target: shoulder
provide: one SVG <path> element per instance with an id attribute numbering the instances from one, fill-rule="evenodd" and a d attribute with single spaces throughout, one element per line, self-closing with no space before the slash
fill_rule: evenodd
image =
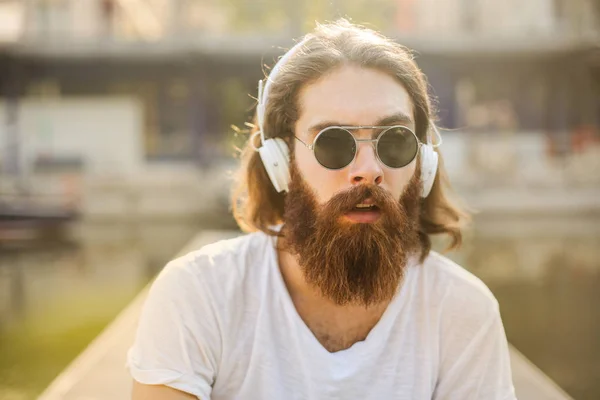
<path id="1" fill-rule="evenodd" d="M 269 248 L 272 244 L 272 239 L 262 232 L 258 232 L 239 236 L 231 239 L 222 240 L 206 245 L 199 249 L 192 251 L 169 262 L 158 275 L 155 283 L 163 281 L 182 281 L 195 282 L 199 281 L 224 284 L 231 281 L 242 280 L 251 272 L 253 264 L 264 260 L 269 253 Z"/>
<path id="2" fill-rule="evenodd" d="M 460 265 L 448 258 L 432 250 L 421 266 L 433 285 L 451 286 L 456 291 L 465 296 L 470 296 L 485 301 L 495 302 L 495 298 L 490 290 L 484 282 L 479 278 Z"/>
<path id="3" fill-rule="evenodd" d="M 245 301 L 241 297 L 249 291 L 242 290 L 242 286 L 258 287 L 262 282 L 264 268 L 272 255 L 273 239 L 260 231 L 230 239 L 218 241 L 186 254 L 169 262 L 158 275 L 150 289 L 150 296 L 167 300 L 171 299 L 183 304 L 210 304 L 218 310 Z"/>
<path id="4" fill-rule="evenodd" d="M 456 323 L 463 323 L 469 326 L 474 326 L 499 316 L 499 306 L 496 298 L 484 282 L 466 269 L 444 256 L 432 251 L 420 267 L 423 283 L 428 288 L 430 297 L 433 304 L 440 311 L 442 319 L 452 320 Z"/>
<path id="5" fill-rule="evenodd" d="M 436 339 L 433 344 L 437 350 L 436 367 L 437 371 L 436 398 L 459 398 L 514 399 L 514 391 L 511 379 L 509 352 L 497 300 L 484 282 L 456 263 L 436 253 L 432 253 L 422 265 L 422 273 L 429 279 L 437 307 L 430 307 L 434 310 L 433 323 Z"/>

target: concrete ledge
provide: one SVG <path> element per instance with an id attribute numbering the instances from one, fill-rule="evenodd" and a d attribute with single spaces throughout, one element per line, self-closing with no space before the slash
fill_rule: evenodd
<path id="1" fill-rule="evenodd" d="M 130 400 L 132 381 L 125 367 L 127 350 L 133 342 L 139 314 L 149 288 L 145 288 L 136 298 L 52 383 L 38 399 L 43 400 Z M 518 400 L 573 400 L 563 390 L 511 345 L 510 349 L 512 373 Z M 176 255 L 178 256 L 218 240 L 237 236 L 240 232 L 232 231 L 205 231 L 194 238 Z"/>

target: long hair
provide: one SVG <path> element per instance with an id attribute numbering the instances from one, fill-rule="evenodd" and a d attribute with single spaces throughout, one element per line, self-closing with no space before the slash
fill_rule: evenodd
<path id="1" fill-rule="evenodd" d="M 301 48 L 293 54 L 281 68 L 271 86 L 264 116 L 264 133 L 267 138 L 280 137 L 287 143 L 292 154 L 294 143 L 294 125 L 299 116 L 298 99 L 300 89 L 305 85 L 312 83 L 328 72 L 343 65 L 353 64 L 386 72 L 398 80 L 409 94 L 414 106 L 415 133 L 422 142 L 426 142 L 433 118 L 431 101 L 428 95 L 426 79 L 414 61 L 411 53 L 408 49 L 369 29 L 351 24 L 342 18 L 334 23 L 318 25 L 314 32 L 307 35 Z M 260 137 L 250 136 L 256 143 L 247 143 L 241 154 L 241 166 L 233 186 L 232 197 L 233 214 L 240 228 L 247 232 L 260 230 L 270 235 L 279 235 L 272 227 L 284 223 L 284 193 L 278 193 L 271 183 L 258 153 L 253 147 L 260 147 Z M 422 248 L 427 254 L 431 247 L 430 234 L 447 234 L 450 238 L 449 250 L 458 248 L 462 241 L 461 227 L 469 218 L 469 214 L 452 201 L 449 196 L 450 186 L 441 155 L 438 151 L 440 161 L 433 187 L 428 197 L 422 201 L 419 232 Z M 258 129 L 255 122 L 250 134 L 256 133 Z"/>

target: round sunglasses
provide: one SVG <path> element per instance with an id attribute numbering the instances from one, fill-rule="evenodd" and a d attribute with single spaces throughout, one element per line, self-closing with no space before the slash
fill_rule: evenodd
<path id="1" fill-rule="evenodd" d="M 344 168 L 352 163 L 356 157 L 358 144 L 362 142 L 374 143 L 378 159 L 386 166 L 392 168 L 401 168 L 411 163 L 417 156 L 421 143 L 414 132 L 405 126 L 397 125 L 393 126 L 330 126 L 320 131 L 315 137 L 312 144 L 307 144 L 296 136 L 295 138 L 314 153 L 316 160 L 324 167 L 331 170 L 335 170 Z M 356 139 L 350 131 L 360 129 L 382 129 L 376 139 Z"/>

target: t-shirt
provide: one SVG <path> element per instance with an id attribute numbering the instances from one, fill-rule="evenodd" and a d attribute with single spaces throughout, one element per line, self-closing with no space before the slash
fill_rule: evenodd
<path id="1" fill-rule="evenodd" d="M 274 238 L 259 232 L 212 244 L 170 262 L 159 275 L 151 287 L 140 318 L 136 339 L 128 354 L 128 367 L 134 379 L 144 384 L 162 384 L 194 395 L 203 400 L 257 400 L 386 399 L 409 400 L 431 399 L 484 400 L 515 400 L 507 342 L 496 299 L 479 279 L 441 255 L 432 251 L 423 263 L 411 262 L 396 295 L 366 338 L 345 350 L 329 353 L 318 341 L 298 314 L 280 272 Z"/>

